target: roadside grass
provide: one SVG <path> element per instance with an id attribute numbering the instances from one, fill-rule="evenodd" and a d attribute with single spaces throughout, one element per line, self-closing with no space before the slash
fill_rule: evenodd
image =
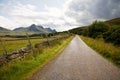
<path id="1" fill-rule="evenodd" d="M 6 40 L 5 43 L 6 48 L 8 53 L 9 53 L 16 50 L 21 49 L 19 48 L 26 47 L 28 44 L 28 40 L 27 39 L 23 39 L 11 38 L 5 38 L 2 40 Z M 33 46 L 37 43 L 41 42 L 45 40 L 45 38 L 41 39 L 42 38 L 38 38 L 34 39 L 31 39 L 31 42 Z M 0 44 L 0 54 L 3 54 L 4 53 L 1 43 Z"/>
<path id="2" fill-rule="evenodd" d="M 80 36 L 83 41 L 89 46 L 99 53 L 99 54 L 108 59 L 108 60 L 112 62 L 119 67 L 120 67 L 120 47 L 117 47 L 110 43 L 105 43 L 104 40 L 100 39 L 93 39 L 88 37 Z"/>
<path id="3" fill-rule="evenodd" d="M 32 57 L 32 54 L 28 56 L 24 59 L 20 61 L 16 61 L 12 62 L 5 66 L 1 68 L 0 69 L 0 80 L 25 80 L 32 76 L 32 74 L 36 72 L 36 71 L 42 67 L 48 62 L 52 59 L 59 54 L 60 54 L 60 53 L 68 44 L 72 39 L 74 37 L 70 37 L 70 38 L 63 40 L 62 40 L 58 42 L 59 41 L 52 43 L 55 44 L 55 45 L 50 46 L 52 47 L 44 48 L 42 53 L 39 53 L 39 51 L 35 51 L 34 54 L 36 54 L 36 57 Z"/>

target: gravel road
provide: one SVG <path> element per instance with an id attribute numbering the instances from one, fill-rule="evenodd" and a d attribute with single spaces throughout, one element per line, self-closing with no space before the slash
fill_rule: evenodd
<path id="1" fill-rule="evenodd" d="M 80 36 L 75 36 L 75 37 L 70 43 L 64 50 L 60 55 L 53 60 L 51 61 L 41 69 L 36 72 L 29 80 L 120 80 L 120 69 L 113 65 L 113 64 L 102 57 L 93 50 L 86 45 L 79 37 Z"/>

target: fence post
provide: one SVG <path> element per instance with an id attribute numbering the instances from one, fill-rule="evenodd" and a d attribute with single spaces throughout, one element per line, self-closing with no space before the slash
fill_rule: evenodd
<path id="1" fill-rule="evenodd" d="M 25 31 L 27 38 L 28 42 L 30 46 L 31 48 L 32 46 L 28 33 Z"/>
<path id="2" fill-rule="evenodd" d="M 50 45 L 48 38 L 48 34 L 46 32 L 46 35 L 45 33 L 46 37 L 47 41 L 49 47 Z"/>
<path id="3" fill-rule="evenodd" d="M 30 38 L 27 32 L 25 31 L 27 37 L 28 43 L 32 51 L 33 56 L 35 57 L 34 54 L 34 52 L 31 41 L 30 42 Z"/>
<path id="4" fill-rule="evenodd" d="M 0 36 L 0 41 L 5 54 L 7 54 L 7 50 L 6 49 L 5 44 L 1 37 Z"/>
<path id="5" fill-rule="evenodd" d="M 42 33 L 40 34 L 41 40 L 44 40 L 44 35 Z"/>
<path id="6" fill-rule="evenodd" d="M 42 34 L 40 34 L 41 40 L 43 38 Z"/>

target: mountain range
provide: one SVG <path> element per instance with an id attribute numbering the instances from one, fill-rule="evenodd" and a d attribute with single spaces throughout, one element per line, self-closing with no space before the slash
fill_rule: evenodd
<path id="1" fill-rule="evenodd" d="M 47 33 L 53 33 L 57 31 L 55 29 L 47 28 L 42 27 L 44 26 L 38 25 L 33 24 L 27 27 L 20 27 L 16 28 L 13 30 L 5 29 L 7 28 L 0 27 L 0 35 L 22 35 L 26 34 L 24 33 L 25 31 L 30 34 L 34 34 Z"/>

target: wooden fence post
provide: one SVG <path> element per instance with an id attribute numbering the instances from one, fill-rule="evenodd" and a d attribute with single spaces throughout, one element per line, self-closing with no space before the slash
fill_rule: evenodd
<path id="1" fill-rule="evenodd" d="M 46 32 L 46 35 L 45 33 L 46 37 L 47 41 L 49 47 L 50 45 L 48 38 L 48 34 Z"/>
<path id="2" fill-rule="evenodd" d="M 31 48 L 32 46 L 28 33 L 25 31 L 27 38 L 28 42 L 30 46 Z"/>
<path id="3" fill-rule="evenodd" d="M 4 50 L 4 54 L 7 54 L 7 50 L 5 46 L 5 44 L 1 37 L 0 36 L 0 40 L 3 50 Z"/>
<path id="4" fill-rule="evenodd" d="M 28 45 L 32 51 L 34 57 L 34 52 L 31 41 L 30 42 L 30 38 L 27 32 L 25 31 L 27 37 L 28 43 L 30 45 Z"/>

